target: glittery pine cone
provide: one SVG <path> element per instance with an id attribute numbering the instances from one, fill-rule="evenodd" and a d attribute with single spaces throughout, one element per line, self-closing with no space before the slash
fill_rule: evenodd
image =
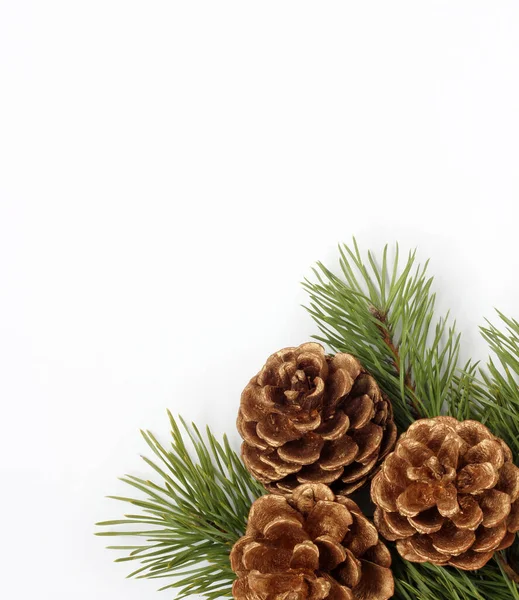
<path id="1" fill-rule="evenodd" d="M 379 531 L 388 540 L 397 541 L 397 548 L 402 557 L 412 562 L 429 562 L 439 565 L 451 565 L 467 571 L 483 567 L 495 552 L 511 545 L 519 528 L 519 469 L 513 464 L 511 450 L 501 439 L 497 438 L 481 423 L 470 420 L 460 422 L 448 416 L 416 421 L 400 438 L 393 453 L 389 454 L 372 482 L 371 492 L 372 500 L 377 506 L 374 519 Z"/>
<path id="2" fill-rule="evenodd" d="M 348 498 L 334 495 L 328 486 L 321 484 L 304 484 L 295 489 L 292 494 L 285 496 L 275 494 L 264 496 L 255 501 L 250 510 L 246 534 L 234 546 L 231 553 L 231 565 L 237 576 L 233 586 L 233 597 L 237 600 L 372 600 L 386 600 L 393 596 L 394 590 L 390 552 L 379 539 L 376 527 L 364 517 L 356 504 Z"/>
<path id="3" fill-rule="evenodd" d="M 242 454 L 244 462 L 251 474 L 272 491 L 288 493 L 301 483 L 322 483 L 332 486 L 336 493 L 348 494 L 363 485 L 381 460 L 394 447 L 396 432 L 390 401 L 380 390 L 374 378 L 366 372 L 356 358 L 344 352 L 328 357 L 320 344 L 306 343 L 298 347 L 283 349 L 269 357 L 261 371 L 252 378 L 242 394 L 237 426 L 243 439 Z"/>

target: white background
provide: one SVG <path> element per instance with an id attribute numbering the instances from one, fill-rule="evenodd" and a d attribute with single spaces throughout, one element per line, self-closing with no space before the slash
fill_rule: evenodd
<path id="1" fill-rule="evenodd" d="M 54 0 L 41 1 L 0 0 L 0 489 L 0 596 L 6 599 L 99 600 L 171 598 L 173 594 L 156 595 L 157 582 L 126 581 L 127 566 L 113 564 L 104 540 L 93 536 L 95 521 L 119 516 L 124 508 L 103 496 L 126 491 L 116 476 L 143 473 L 139 427 L 150 428 L 164 440 L 167 436 L 166 407 L 231 436 L 241 389 L 273 350 L 307 340 L 316 329 L 300 305 L 306 301 L 299 283 L 317 259 L 334 264 L 337 242 L 356 236 L 365 249 L 399 240 L 403 249 L 418 246 L 421 259 L 431 257 L 441 309 L 451 307 L 464 337 L 464 356 L 486 356 L 476 328 L 497 307 L 519 318 L 519 268 L 517 207 L 519 188 L 519 2 L 285 2 Z"/>

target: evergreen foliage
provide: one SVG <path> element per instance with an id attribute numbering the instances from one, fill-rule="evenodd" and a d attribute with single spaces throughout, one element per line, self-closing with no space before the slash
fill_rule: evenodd
<path id="1" fill-rule="evenodd" d="M 458 365 L 460 337 L 448 315 L 438 318 L 435 314 L 435 295 L 432 290 L 433 279 L 427 274 L 428 264 L 419 265 L 414 251 L 402 260 L 397 246 L 392 258 L 386 246 L 379 262 L 370 251 L 364 259 L 354 239 L 352 246 L 340 246 L 340 276 L 318 262 L 314 279 L 303 282 L 310 298 L 308 309 L 321 332 L 315 337 L 333 351 L 354 353 L 374 376 L 392 401 L 399 430 L 403 431 L 417 418 L 449 414 L 459 419 L 478 419 L 508 443 L 517 462 L 519 453 L 519 323 L 498 312 L 501 328 L 488 322 L 481 330 L 493 354 L 484 368 L 476 364 Z M 194 447 L 196 458 L 191 457 L 176 420 L 170 415 L 172 434 L 171 448 L 165 449 L 149 431 L 142 434 L 155 455 L 155 461 L 143 458 L 158 476 L 158 483 L 127 475 L 123 480 L 142 494 L 143 498 L 115 497 L 139 508 L 141 512 L 98 524 L 117 529 L 98 534 L 112 536 L 137 536 L 145 539 L 140 545 L 111 547 L 129 553 L 118 561 L 140 561 L 141 565 L 130 576 L 169 579 L 162 589 L 179 588 L 179 598 L 198 593 L 211 600 L 230 596 L 234 576 L 229 565 L 229 553 L 233 544 L 244 532 L 247 515 L 252 500 L 266 492 L 250 476 L 226 439 L 220 444 L 208 429 L 204 438 L 195 426 L 182 425 Z M 404 600 L 519 600 L 519 548 L 517 542 L 507 552 L 501 552 L 483 569 L 473 572 L 404 561 L 394 551 L 395 599 Z"/>
<path id="2" fill-rule="evenodd" d="M 231 449 L 225 435 L 221 444 L 207 427 L 205 439 L 194 424 L 190 427 L 180 418 L 184 431 L 184 435 L 174 417 L 169 413 L 172 440 L 169 448 L 164 448 L 149 430 L 141 433 L 155 456 L 154 460 L 142 458 L 157 473 L 157 482 L 128 475 L 121 480 L 140 492 L 136 497 L 110 496 L 140 509 L 139 513 L 125 515 L 123 519 L 101 522 L 96 525 L 118 529 L 97 533 L 103 536 L 124 536 L 145 538 L 141 544 L 110 546 L 110 548 L 128 553 L 126 557 L 118 558 L 116 562 L 139 561 L 141 566 L 130 573 L 129 577 L 157 579 L 168 578 L 168 583 L 159 589 L 179 588 L 177 598 L 198 594 L 211 600 L 221 597 L 231 597 L 231 587 L 234 575 L 230 568 L 229 553 L 234 543 L 243 535 L 250 506 L 253 500 L 265 493 L 264 488 L 250 477 L 237 454 Z M 184 439 L 185 434 L 191 440 L 196 458 L 192 457 Z"/>

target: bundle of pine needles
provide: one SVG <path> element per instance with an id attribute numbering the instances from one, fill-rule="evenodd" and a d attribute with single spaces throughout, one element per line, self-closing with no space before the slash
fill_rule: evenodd
<path id="1" fill-rule="evenodd" d="M 265 493 L 264 488 L 250 477 L 240 459 L 230 447 L 226 436 L 220 444 L 207 427 L 205 439 L 194 424 L 190 427 L 180 418 L 184 431 L 194 448 L 195 459 L 191 456 L 180 428 L 173 416 L 168 411 L 171 427 L 171 444 L 166 450 L 149 431 L 140 432 L 155 455 L 155 460 L 142 458 L 158 475 L 158 483 L 128 475 L 121 480 L 142 493 L 137 498 L 109 496 L 114 499 L 129 503 L 141 511 L 137 514 L 126 514 L 123 519 L 102 522 L 97 525 L 118 529 L 98 533 L 103 536 L 126 536 L 143 538 L 142 544 L 110 546 L 111 549 L 128 552 L 126 556 L 116 562 L 137 561 L 142 565 L 132 572 L 129 577 L 158 579 L 166 578 L 170 581 L 160 589 L 179 588 L 178 598 L 196 594 L 212 599 L 231 596 L 231 587 L 234 575 L 230 568 L 229 553 L 236 540 L 243 535 L 250 506 L 254 499 Z"/>

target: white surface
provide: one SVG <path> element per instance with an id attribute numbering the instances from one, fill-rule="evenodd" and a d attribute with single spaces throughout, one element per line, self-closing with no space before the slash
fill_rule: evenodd
<path id="1" fill-rule="evenodd" d="M 4 1 L 0 1 L 0 397 L 2 402 L 0 596 L 7 599 L 99 600 L 171 598 L 172 594 L 156 595 L 157 583 L 126 581 L 127 565 L 114 565 L 103 540 L 93 537 L 94 521 L 119 516 L 123 507 L 102 497 L 125 490 L 117 475 L 145 472 L 138 455 L 146 450 L 137 429 L 147 426 L 163 438 L 167 435 L 166 407 L 231 434 L 241 389 L 271 351 L 306 340 L 316 329 L 299 305 L 306 300 L 298 284 L 316 260 L 334 261 L 336 243 L 356 235 L 364 247 L 379 248 L 384 241 L 399 240 L 403 248 L 419 245 L 421 258 L 431 256 L 441 307 L 451 307 L 464 334 L 465 354 L 486 355 L 475 328 L 497 306 L 519 318 L 517 207 L 519 188 L 519 4 L 515 2 L 228 2 Z"/>

